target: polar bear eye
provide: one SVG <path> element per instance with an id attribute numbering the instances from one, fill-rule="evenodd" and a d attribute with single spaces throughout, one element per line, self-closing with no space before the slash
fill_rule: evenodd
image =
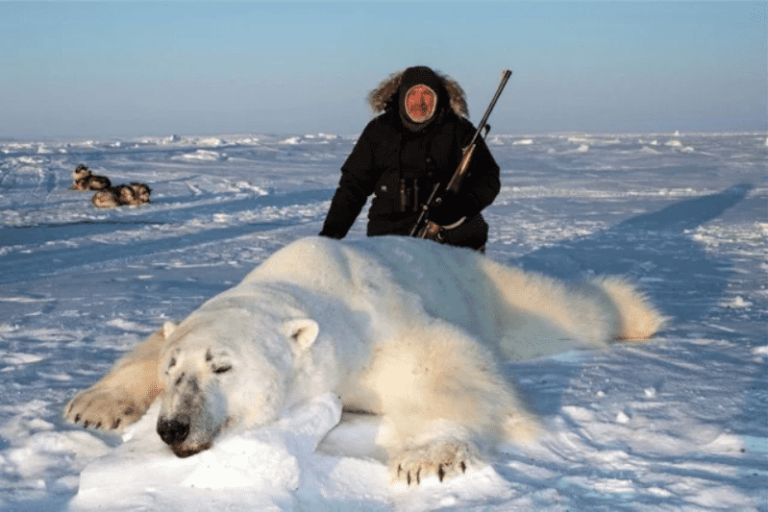
<path id="1" fill-rule="evenodd" d="M 233 366 L 229 365 L 223 365 L 214 368 L 214 373 L 218 374 L 222 374 L 227 372 L 231 370 Z"/>

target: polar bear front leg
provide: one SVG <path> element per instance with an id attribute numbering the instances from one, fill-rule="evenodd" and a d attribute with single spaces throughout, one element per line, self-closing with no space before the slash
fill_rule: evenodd
<path id="1" fill-rule="evenodd" d="M 496 368 L 493 356 L 476 340 L 458 328 L 442 322 L 436 321 L 418 328 L 410 329 L 397 339 L 377 346 L 372 363 L 363 382 L 377 397 L 387 429 L 380 441 L 389 454 L 389 468 L 393 480 L 411 485 L 420 483 L 426 477 L 434 475 L 440 480 L 464 473 L 468 469 L 479 464 L 482 458 L 478 443 L 492 444 L 501 439 L 520 441 L 535 436 L 539 425 L 535 416 L 528 412 L 510 384 L 506 382 Z"/>
<path id="2" fill-rule="evenodd" d="M 112 430 L 127 426 L 139 419 L 158 395 L 163 391 L 162 384 L 158 377 L 158 369 L 159 361 L 165 341 L 176 326 L 172 323 L 167 321 L 164 326 L 150 336 L 118 362 L 108 374 L 91 387 L 78 393 L 67 405 L 64 410 L 64 417 L 69 421 L 87 427 L 108 430 Z"/>

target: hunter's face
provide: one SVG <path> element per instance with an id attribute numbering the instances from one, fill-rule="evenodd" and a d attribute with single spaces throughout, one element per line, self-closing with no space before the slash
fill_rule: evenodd
<path id="1" fill-rule="evenodd" d="M 412 121 L 418 123 L 422 123 L 430 119 L 434 114 L 437 102 L 437 98 L 435 92 L 425 85 L 417 85 L 407 90 L 405 101 L 406 112 Z"/>

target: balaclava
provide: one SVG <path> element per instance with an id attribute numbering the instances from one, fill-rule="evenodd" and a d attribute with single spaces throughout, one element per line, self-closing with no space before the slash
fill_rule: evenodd
<path id="1" fill-rule="evenodd" d="M 430 68 L 423 66 L 407 68 L 403 73 L 398 92 L 399 113 L 404 126 L 414 132 L 420 131 L 430 124 L 436 116 L 438 109 L 438 105 L 443 89 L 442 81 Z"/>

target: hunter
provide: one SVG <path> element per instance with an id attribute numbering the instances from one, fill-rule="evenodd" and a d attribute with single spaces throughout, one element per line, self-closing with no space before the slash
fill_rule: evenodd
<path id="1" fill-rule="evenodd" d="M 462 158 L 462 150 L 472 138 L 476 130 L 468 120 L 468 111 L 464 91 L 453 79 L 424 66 L 418 66 L 393 74 L 369 94 L 368 100 L 375 113 L 383 111 L 366 126 L 341 170 L 341 177 L 320 235 L 340 239 L 346 236 L 370 195 L 375 194 L 368 215 L 367 236 L 409 235 L 434 186 L 439 183 L 443 189 L 438 188 L 439 204 L 429 209 L 429 219 L 444 228 L 444 243 L 483 251 L 488 235 L 488 226 L 480 212 L 492 203 L 500 189 L 499 168 L 483 140 L 479 138 L 469 169 L 469 174 L 458 193 L 443 192 Z"/>

